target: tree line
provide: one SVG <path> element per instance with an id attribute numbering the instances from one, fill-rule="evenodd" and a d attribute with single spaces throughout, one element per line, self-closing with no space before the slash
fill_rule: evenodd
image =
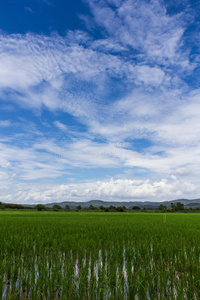
<path id="1" fill-rule="evenodd" d="M 11 210 L 9 209 L 19 210 L 30 209 L 28 210 L 47 211 L 95 211 L 116 212 L 135 211 L 146 212 L 150 211 L 169 212 L 180 212 L 199 211 L 200 209 L 199 207 L 193 208 L 192 207 L 188 208 L 184 208 L 184 204 L 180 202 L 175 203 L 171 203 L 171 204 L 170 208 L 162 204 L 159 205 L 158 209 L 146 208 L 141 208 L 138 206 L 134 206 L 131 208 L 127 208 L 124 206 L 117 206 L 110 205 L 109 207 L 105 207 L 102 205 L 97 208 L 92 205 L 87 206 L 89 207 L 84 208 L 80 205 L 72 209 L 67 205 L 63 208 L 58 204 L 54 204 L 51 208 L 47 206 L 42 204 L 38 204 L 34 206 L 24 206 L 20 204 L 6 203 L 4 203 L 0 202 L 0 210 L 6 210 L 4 209 Z"/>

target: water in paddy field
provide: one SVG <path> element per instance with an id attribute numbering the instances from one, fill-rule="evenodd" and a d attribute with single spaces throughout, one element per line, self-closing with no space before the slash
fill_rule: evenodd
<path id="1" fill-rule="evenodd" d="M 28 258 L 24 253 L 19 257 L 5 257 L 2 263 L 3 268 L 2 287 L 2 299 L 26 299 L 35 297 L 35 299 L 53 299 L 66 299 L 99 299 L 191 299 L 191 293 L 187 293 L 191 286 L 191 277 L 181 271 L 178 267 L 177 269 L 179 257 L 175 254 L 171 260 L 164 261 L 162 257 L 155 259 L 153 246 L 151 243 L 146 250 L 146 256 L 139 248 L 122 247 L 120 251 L 115 251 L 114 245 L 109 251 L 101 249 L 94 253 L 85 251 L 79 253 L 71 250 L 67 253 L 59 251 L 56 253 L 46 253 L 41 257 L 34 252 Z M 186 261 L 189 254 L 185 248 L 181 254 Z M 194 289 L 192 299 L 199 299 Z M 195 248 L 190 250 L 194 252 Z"/>
<path id="2" fill-rule="evenodd" d="M 140 300 L 149 299 L 200 299 L 200 282 L 199 278 L 200 270 L 200 215 L 167 215 L 167 222 L 164 222 L 162 214 L 107 214 L 43 213 L 32 213 L 14 214 L 9 213 L 0 216 L 0 299 L 113 299 L 136 299 Z"/>

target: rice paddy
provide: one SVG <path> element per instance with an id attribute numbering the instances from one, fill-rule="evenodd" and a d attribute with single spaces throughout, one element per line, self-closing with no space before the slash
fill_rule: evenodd
<path id="1" fill-rule="evenodd" d="M 143 213 L 118 213 L 54 212 L 5 212 L 0 212 L 0 299 L 7 299 L 143 299 L 200 299 L 200 214 L 168 214 L 164 219 L 163 214 Z"/>

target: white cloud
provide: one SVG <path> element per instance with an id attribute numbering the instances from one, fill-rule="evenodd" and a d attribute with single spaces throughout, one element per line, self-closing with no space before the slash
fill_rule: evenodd
<path id="1" fill-rule="evenodd" d="M 101 55 L 93 51 L 84 49 L 77 45 L 72 47 L 71 63 L 67 57 L 69 50 L 65 43 L 67 55 L 63 54 L 64 49 L 59 46 L 65 41 L 57 36 L 50 39 L 46 38 L 43 46 L 41 37 L 13 36 L 12 44 L 8 37 L 3 38 L 7 49 L 11 51 L 14 61 L 20 58 L 20 52 L 16 58 L 14 52 L 18 42 L 22 43 L 22 54 L 28 57 L 28 66 L 25 59 L 23 67 L 26 72 L 22 75 L 29 77 L 30 83 L 22 80 L 22 86 L 11 81 L 9 83 L 10 88 L 25 92 L 25 96 L 15 98 L 28 105 L 38 107 L 44 105 L 53 111 L 60 109 L 66 111 L 80 118 L 89 128 L 90 139 L 70 142 L 66 148 L 56 141 L 56 154 L 50 149 L 54 159 L 50 165 L 50 169 L 45 164 L 49 163 L 46 154 L 41 156 L 32 149 L 19 150 L 20 148 L 4 150 L 3 158 L 10 160 L 14 157 L 19 161 L 18 170 L 22 179 L 34 179 L 48 177 L 54 178 L 63 175 L 66 165 L 80 167 L 136 167 L 148 169 L 154 172 L 169 174 L 176 168 L 181 168 L 185 164 L 192 165 L 191 172 L 197 172 L 193 162 L 198 162 L 197 148 L 191 147 L 191 143 L 199 145 L 199 108 L 198 103 L 199 95 L 198 91 L 190 93 L 183 98 L 181 91 L 173 90 L 169 92 L 164 89 L 165 95 L 159 91 L 149 93 L 139 88 L 127 97 L 121 99 L 110 104 L 96 102 L 86 93 L 83 98 L 67 91 L 59 92 L 63 88 L 62 68 L 79 74 L 90 82 L 91 76 L 87 77 L 89 60 L 93 57 L 92 63 L 96 62 L 96 72 L 101 74 L 107 65 L 115 73 L 114 62 L 118 62 L 118 73 L 125 70 L 124 66 L 120 71 L 121 61 L 117 58 L 108 62 L 112 56 L 103 56 L 107 60 L 103 63 Z M 116 144 L 127 139 L 146 138 L 156 143 L 161 142 L 165 146 L 160 146 L 157 152 L 165 153 L 165 155 L 160 155 L 152 148 L 146 150 L 144 154 L 126 149 L 117 149 Z M 162 82 L 164 77 L 164 72 L 157 67 L 141 66 L 132 66 L 136 73 L 135 77 L 138 81 L 155 86 Z M 57 60 L 44 49 L 45 43 L 55 46 L 54 50 Z M 96 134 L 108 140 L 105 144 L 97 143 L 91 141 Z M 60 63 L 61 68 L 56 67 L 57 73 L 51 71 L 51 67 L 61 60 L 60 56 L 68 61 Z M 57 120 L 53 124 L 63 131 L 67 130 L 67 126 Z M 33 56 L 37 57 L 35 63 L 40 65 L 39 72 L 36 67 L 29 64 Z M 33 50 L 25 49 L 25 41 L 31 41 Z M 87 53 L 92 54 L 87 59 L 83 56 Z M 79 55 L 78 61 L 72 59 L 75 55 Z M 39 85 L 35 89 L 35 77 Z M 43 164 L 32 164 L 32 160 Z M 9 121 L 1 125 L 10 125 Z M 172 147 L 177 146 L 176 152 Z M 44 143 L 40 143 L 41 150 Z M 180 155 L 184 146 L 184 153 Z M 14 62 L 13 71 L 16 66 Z M 57 159 L 60 160 L 57 166 Z M 32 73 L 36 75 L 31 77 Z M 26 159 L 27 155 L 31 156 Z"/>
<path id="2" fill-rule="evenodd" d="M 52 160 L 52 159 L 48 153 L 37 151 L 34 150 L 34 147 L 30 147 L 22 148 L 16 146 L 8 145 L 1 143 L 0 146 L 0 166 L 5 169 L 9 168 L 10 175 L 16 174 L 20 180 L 34 180 L 44 178 L 56 178 L 69 173 L 65 169 L 65 165 L 63 162 L 59 161 Z"/>
<path id="3" fill-rule="evenodd" d="M 9 178 L 9 174 L 8 174 L 5 172 L 0 172 L 0 181 L 7 181 Z"/>
<path id="4" fill-rule="evenodd" d="M 54 124 L 56 127 L 65 132 L 68 130 L 67 126 L 59 121 L 55 121 Z"/>
<path id="5" fill-rule="evenodd" d="M 164 78 L 165 74 L 162 70 L 157 67 L 151 68 L 148 66 L 137 66 L 136 69 L 136 79 L 139 81 L 144 83 L 145 84 L 156 85 L 156 86 L 161 84 Z"/>
<path id="6" fill-rule="evenodd" d="M 173 171 L 173 174 L 179 176 L 186 176 L 190 174 L 190 172 L 187 168 L 183 167 L 179 168 Z"/>
<path id="7" fill-rule="evenodd" d="M 111 200 L 121 201 L 125 200 L 129 201 L 142 200 L 162 201 L 172 199 L 183 196 L 188 196 L 195 195 L 196 188 L 195 185 L 188 182 L 170 181 L 163 179 L 160 181 L 151 182 L 148 180 L 125 180 L 119 179 L 115 180 L 111 178 L 110 180 L 88 182 L 75 184 L 51 185 L 37 185 L 29 183 L 26 184 L 26 189 L 24 189 L 23 184 L 16 184 L 12 190 L 5 195 L 0 196 L 0 200 L 24 203 L 33 203 L 44 202 L 42 203 L 65 201 L 85 201 L 93 199 Z M 13 200 L 13 192 L 15 196 Z"/>
<path id="8" fill-rule="evenodd" d="M 25 10 L 29 12 L 34 14 L 35 12 L 29 7 L 24 7 Z"/>
<path id="9" fill-rule="evenodd" d="M 12 167 L 11 166 L 11 165 L 10 161 L 9 161 L 5 159 L 1 158 L 0 161 L 0 167 L 4 168 L 5 169 Z"/>
<path id="10" fill-rule="evenodd" d="M 0 123 L 0 127 L 10 127 L 12 125 L 10 121 L 8 120 L 1 120 Z"/>
<path id="11" fill-rule="evenodd" d="M 106 84 L 108 78 L 113 76 L 120 77 L 127 73 L 130 67 L 129 63 L 124 61 L 120 57 L 95 51 L 90 48 L 86 48 L 76 43 L 72 44 L 68 37 L 62 38 L 57 35 L 49 37 L 28 34 L 24 35 L 15 34 L 17 35 L 0 35 L 0 87 L 1 97 L 30 108 L 42 109 L 43 106 L 53 111 L 58 110 L 62 110 L 67 111 L 77 116 L 83 116 L 86 109 L 91 109 L 94 105 L 94 97 L 99 99 Z"/>
<path id="12" fill-rule="evenodd" d="M 148 172 L 152 173 L 151 177 L 155 177 L 155 174 L 159 174 L 159 176 L 169 176 L 173 174 L 178 176 L 187 175 L 198 178 L 199 174 L 198 166 L 200 162 L 199 150 L 199 146 L 189 148 L 180 146 L 171 148 L 162 146 L 152 146 L 141 152 L 130 150 L 131 144 L 127 143 L 109 142 L 105 143 L 95 142 L 82 137 L 78 137 L 73 139 L 70 143 L 64 140 L 48 139 L 44 139 L 38 138 L 31 147 L 22 148 L 10 145 L 2 144 L 0 154 L 1 159 L 0 164 L 3 168 L 10 168 L 10 172 L 15 173 L 22 180 L 35 180 L 41 178 L 56 178 L 65 176 L 77 170 L 72 168 L 81 168 L 90 169 L 99 168 L 103 169 L 111 168 L 114 170 L 120 168 L 138 168 L 138 172 L 142 171 Z"/>
<path id="13" fill-rule="evenodd" d="M 103 0 L 96 2 L 89 0 L 87 0 L 93 14 L 93 22 L 96 23 L 103 28 L 111 39 L 115 38 L 121 45 L 135 49 L 148 56 L 149 59 L 159 61 L 166 64 L 178 64 L 183 66 L 185 61 L 187 61 L 187 56 L 180 51 L 181 40 L 186 26 L 186 18 L 184 19 L 181 14 L 170 16 L 162 2 L 156 0 L 148 2 L 144 1 L 137 1 L 127 0 L 110 5 L 110 1 Z"/>

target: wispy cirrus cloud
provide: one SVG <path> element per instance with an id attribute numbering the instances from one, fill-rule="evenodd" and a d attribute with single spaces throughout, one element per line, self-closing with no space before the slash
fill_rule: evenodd
<path id="1" fill-rule="evenodd" d="M 65 132 L 68 130 L 67 126 L 59 121 L 55 121 L 54 124 L 57 128 Z"/>
<path id="2" fill-rule="evenodd" d="M 147 59 L 157 63 L 161 62 L 167 65 L 178 64 L 185 68 L 185 67 L 189 66 L 186 52 L 182 51 L 182 38 L 188 22 L 191 22 L 191 15 L 187 11 L 174 15 L 169 15 L 166 8 L 162 2 L 154 0 L 149 2 L 143 1 L 134 1 L 128 0 L 119 2 L 103 0 L 95 2 L 87 0 L 88 5 L 90 6 L 93 17 L 92 21 L 96 24 L 99 25 L 102 31 L 106 31 L 108 39 L 116 41 L 122 45 L 136 50 L 142 55 L 147 55 Z"/>
<path id="3" fill-rule="evenodd" d="M 12 124 L 10 120 L 1 120 L 0 123 L 0 127 L 10 127 Z"/>
<path id="4" fill-rule="evenodd" d="M 34 10 L 29 7 L 24 7 L 25 10 L 33 14 L 36 12 L 32 11 Z"/>

